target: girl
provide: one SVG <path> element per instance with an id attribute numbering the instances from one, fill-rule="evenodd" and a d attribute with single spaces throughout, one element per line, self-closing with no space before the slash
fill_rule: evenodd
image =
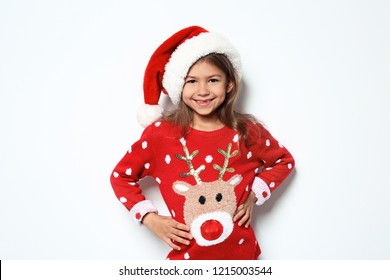
<path id="1" fill-rule="evenodd" d="M 290 153 L 252 116 L 235 112 L 235 106 L 239 91 L 239 82 L 241 75 L 240 57 L 235 48 L 222 36 L 197 26 L 192 26 L 179 31 L 164 42 L 153 54 L 145 71 L 144 84 L 145 105 L 139 111 L 139 122 L 146 127 L 140 139 L 135 142 L 115 168 L 111 177 L 112 186 L 117 197 L 129 211 L 134 220 L 146 226 L 172 248 L 167 259 L 257 259 L 260 254 L 260 249 L 250 223 L 254 204 L 262 205 L 289 174 L 294 166 L 294 160 Z M 144 197 L 137 181 L 146 176 L 153 176 L 159 186 L 163 198 L 172 217 L 161 216 L 151 202 Z M 161 91 L 167 94 L 176 108 L 170 113 L 164 112 L 158 104 Z"/>

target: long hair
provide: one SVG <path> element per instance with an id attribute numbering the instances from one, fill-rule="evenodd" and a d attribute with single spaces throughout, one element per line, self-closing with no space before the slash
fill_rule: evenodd
<path id="1" fill-rule="evenodd" d="M 248 135 L 247 122 L 258 122 L 253 115 L 241 113 L 235 109 L 239 94 L 240 87 L 239 80 L 233 66 L 229 60 L 224 54 L 212 53 L 201 58 L 197 61 L 205 61 L 217 67 L 222 71 L 223 71 L 226 77 L 227 83 L 232 83 L 232 88 L 230 92 L 226 94 L 226 97 L 224 101 L 216 110 L 216 114 L 219 120 L 225 125 L 237 131 L 242 139 L 246 142 Z M 186 135 L 193 120 L 193 114 L 192 109 L 187 106 L 181 99 L 177 108 L 173 111 L 163 115 L 162 119 L 171 122 L 180 128 L 182 136 Z"/>

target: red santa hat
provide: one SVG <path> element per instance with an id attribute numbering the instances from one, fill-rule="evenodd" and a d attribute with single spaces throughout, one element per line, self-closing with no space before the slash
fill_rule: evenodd
<path id="1" fill-rule="evenodd" d="M 178 105 L 180 101 L 185 79 L 190 68 L 193 64 L 201 58 L 209 54 L 214 53 L 224 54 L 231 62 L 239 78 L 241 78 L 241 61 L 240 56 L 235 48 L 223 35 L 214 32 L 210 32 L 203 28 L 198 26 L 191 26 L 181 30 L 174 34 L 160 45 L 151 57 L 144 74 L 144 99 L 145 103 L 139 108 L 137 116 L 139 123 L 145 127 L 162 116 L 163 109 L 159 104 L 161 92 L 168 95 L 173 105 Z"/>

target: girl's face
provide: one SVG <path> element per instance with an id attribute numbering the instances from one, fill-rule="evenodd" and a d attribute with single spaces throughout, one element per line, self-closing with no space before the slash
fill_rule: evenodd
<path id="1" fill-rule="evenodd" d="M 225 99 L 227 93 L 231 91 L 233 84 L 227 81 L 226 76 L 222 70 L 216 66 L 204 60 L 200 60 L 191 67 L 186 78 L 182 93 L 183 102 L 193 110 L 193 124 L 194 128 L 204 127 L 205 124 L 214 124 L 219 125 L 220 123 L 215 113 L 217 108 L 222 104 Z"/>

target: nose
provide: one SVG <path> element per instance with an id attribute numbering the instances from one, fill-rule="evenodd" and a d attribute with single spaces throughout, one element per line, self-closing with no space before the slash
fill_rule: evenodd
<path id="1" fill-rule="evenodd" d="M 201 82 L 200 84 L 199 82 L 198 95 L 202 96 L 206 96 L 210 94 L 210 92 L 208 88 L 207 83 Z"/>
<path id="2" fill-rule="evenodd" d="M 222 235 L 223 231 L 223 226 L 219 221 L 215 220 L 206 220 L 201 226 L 201 227 L 200 231 L 203 238 L 209 241 L 215 240 L 219 238 Z"/>

